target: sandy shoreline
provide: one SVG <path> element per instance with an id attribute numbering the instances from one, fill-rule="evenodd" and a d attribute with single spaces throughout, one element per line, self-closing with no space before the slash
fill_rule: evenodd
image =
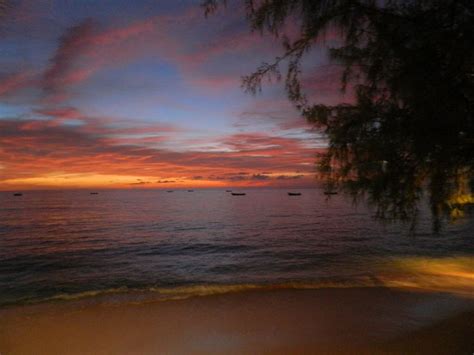
<path id="1" fill-rule="evenodd" d="M 0 354 L 73 354 L 211 354 L 355 353 L 390 353 L 453 354 L 474 352 L 474 300 L 440 293 L 412 292 L 383 288 L 353 288 L 347 289 L 248 291 L 228 294 L 192 298 L 181 300 L 135 304 L 118 303 L 62 302 L 0 309 Z"/>

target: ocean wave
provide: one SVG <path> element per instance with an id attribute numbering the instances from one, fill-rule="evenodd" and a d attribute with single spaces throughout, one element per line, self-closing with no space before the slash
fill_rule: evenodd
<path id="1" fill-rule="evenodd" d="M 33 304 L 62 301 L 74 301 L 88 299 L 103 299 L 106 301 L 136 303 L 141 303 L 153 301 L 168 301 L 185 299 L 193 297 L 199 297 L 242 292 L 253 291 L 264 291 L 292 289 L 297 290 L 321 289 L 326 288 L 341 288 L 372 287 L 381 286 L 374 278 L 361 278 L 356 280 L 338 281 L 308 282 L 290 282 L 270 284 L 247 283 L 245 284 L 209 284 L 169 287 L 155 287 L 133 288 L 125 286 L 106 289 L 90 290 L 74 293 L 62 293 L 47 297 L 32 299 L 26 299 L 20 300 L 15 304 Z"/>
<path id="2" fill-rule="evenodd" d="M 139 288 L 132 288 L 126 286 L 73 293 L 62 293 L 47 297 L 27 300 L 20 300 L 15 304 L 33 304 L 47 302 L 84 300 L 82 299 L 119 302 L 137 303 L 161 301 L 179 300 L 194 297 L 198 297 L 254 291 L 295 290 L 313 290 L 327 288 L 358 288 L 383 287 L 448 293 L 470 297 L 474 297 L 474 257 L 468 256 L 444 257 L 445 258 L 419 257 L 410 257 L 388 258 L 377 262 L 378 266 L 372 274 L 354 276 L 338 279 L 331 279 L 312 281 L 292 281 L 277 283 L 202 284 L 168 287 L 155 286 Z"/>

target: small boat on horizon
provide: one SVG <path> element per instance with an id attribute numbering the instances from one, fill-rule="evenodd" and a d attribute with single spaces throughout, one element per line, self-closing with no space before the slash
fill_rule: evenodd
<path id="1" fill-rule="evenodd" d="M 288 192 L 288 195 L 291 196 L 299 196 L 302 194 L 299 192 Z"/>
<path id="2" fill-rule="evenodd" d="M 232 192 L 231 194 L 234 196 L 242 196 L 246 195 L 246 193 L 242 193 Z"/>
<path id="3" fill-rule="evenodd" d="M 14 193 L 13 196 L 21 196 L 24 194 L 20 193 Z"/>
<path id="4" fill-rule="evenodd" d="M 324 191 L 324 194 L 327 195 L 335 195 L 339 193 L 336 191 Z"/>
<path id="5" fill-rule="evenodd" d="M 169 190 L 167 191 L 168 193 L 175 192 L 173 190 Z"/>
<path id="6" fill-rule="evenodd" d="M 90 192 L 91 195 L 97 195 L 100 193 L 96 192 Z"/>
<path id="7" fill-rule="evenodd" d="M 232 190 L 226 190 L 226 192 L 232 192 Z"/>
<path id="8" fill-rule="evenodd" d="M 194 190 L 187 190 L 187 192 L 194 192 Z"/>

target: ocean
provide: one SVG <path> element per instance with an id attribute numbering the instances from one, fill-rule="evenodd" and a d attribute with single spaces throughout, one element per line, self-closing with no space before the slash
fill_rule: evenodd
<path id="1" fill-rule="evenodd" d="M 234 196 L 222 189 L 173 190 L 99 190 L 95 196 L 86 190 L 25 191 L 22 196 L 13 196 L 13 192 L 0 192 L 0 306 L 112 295 L 117 299 L 181 298 L 191 295 L 238 291 L 242 289 L 267 288 L 369 287 L 381 285 L 416 287 L 465 293 L 473 293 L 474 258 L 474 221 L 469 218 L 446 224 L 439 233 L 433 233 L 430 214 L 422 208 L 416 232 L 411 234 L 407 225 L 398 222 L 384 223 L 374 220 L 372 211 L 363 204 L 354 206 L 351 200 L 339 194 L 328 199 L 320 189 L 300 189 L 301 196 L 288 196 L 286 189 L 240 189 L 246 196 Z"/>

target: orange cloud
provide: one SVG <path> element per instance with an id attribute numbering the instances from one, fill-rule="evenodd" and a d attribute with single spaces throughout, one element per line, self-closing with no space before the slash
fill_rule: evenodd
<path id="1" fill-rule="evenodd" d="M 103 126 L 89 117 L 82 126 L 70 126 L 62 124 L 51 124 L 46 120 L 0 120 L 0 159 L 3 167 L 0 178 L 3 188 L 62 187 L 98 186 L 107 187 L 137 186 L 162 187 L 159 181 L 166 181 L 173 186 L 226 186 L 230 185 L 253 186 L 288 184 L 312 184 L 312 169 L 314 158 L 314 150 L 305 146 L 304 142 L 294 139 L 272 136 L 261 133 L 236 134 L 222 137 L 218 140 L 222 150 L 209 152 L 203 151 L 192 151 L 178 152 L 160 148 L 162 140 L 171 139 L 174 132 L 163 130 L 163 136 L 143 137 L 130 135 L 125 137 L 109 137 L 114 130 Z M 73 108 L 48 112 L 63 117 L 72 117 L 76 114 Z M 122 127 L 121 134 L 127 130 Z M 156 144 L 149 147 L 151 141 Z M 91 131 L 89 125 L 94 127 Z"/>

